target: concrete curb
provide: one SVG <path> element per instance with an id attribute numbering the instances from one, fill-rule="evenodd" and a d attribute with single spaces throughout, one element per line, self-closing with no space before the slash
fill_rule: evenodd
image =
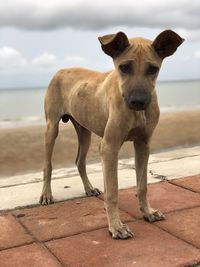
<path id="1" fill-rule="evenodd" d="M 169 180 L 197 174 L 200 174 L 200 146 L 194 146 L 196 147 L 183 148 L 179 148 L 151 155 L 148 168 L 149 172 L 148 183 L 155 183 L 164 180 Z M 42 172 L 34 173 L 9 177 L 4 177 L 0 179 L 0 192 L 1 198 L 0 207 L 0 211 L 12 209 L 19 207 L 25 207 L 31 205 L 37 205 L 42 187 Z M 77 170 L 74 166 L 74 168 L 66 168 L 58 169 L 53 171 L 52 188 L 55 201 L 60 201 L 85 196 L 83 186 Z M 122 189 L 132 187 L 136 185 L 134 166 L 134 158 L 119 160 L 118 172 L 119 182 L 119 188 Z M 88 174 L 90 180 L 93 185 L 103 191 L 103 179 L 101 166 L 100 162 L 95 164 L 91 164 L 87 166 Z"/>

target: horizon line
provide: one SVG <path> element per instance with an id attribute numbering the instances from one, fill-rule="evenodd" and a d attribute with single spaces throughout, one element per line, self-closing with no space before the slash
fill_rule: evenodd
<path id="1" fill-rule="evenodd" d="M 44 88 L 46 89 L 48 87 L 48 83 L 47 85 L 25 85 L 19 86 L 13 87 L 15 86 L 7 87 L 8 86 L 4 87 L 0 87 L 0 90 L 9 90 L 20 89 L 24 90 L 29 89 L 37 89 L 35 88 L 39 89 Z M 187 82 L 196 81 L 200 81 L 200 78 L 189 78 L 187 79 L 182 79 L 162 80 L 158 80 L 157 83 L 162 83 L 179 82 Z"/>

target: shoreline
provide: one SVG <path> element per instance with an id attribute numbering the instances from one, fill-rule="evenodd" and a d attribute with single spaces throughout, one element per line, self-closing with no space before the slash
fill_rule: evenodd
<path id="1" fill-rule="evenodd" d="M 1 170 L 0 174 L 0 178 L 3 177 L 40 171 L 43 169 L 43 151 L 45 124 L 41 124 L 39 125 L 33 125 L 11 128 L 0 128 L 0 144 L 1 148 L 0 161 Z M 162 151 L 177 147 L 186 147 L 200 144 L 200 110 L 195 110 L 161 113 L 159 124 L 154 132 L 151 144 L 151 153 Z M 70 123 L 65 124 L 61 122 L 60 127 L 60 133 L 56 142 L 53 158 L 53 168 L 60 168 L 74 166 L 78 145 L 75 131 Z M 100 162 L 99 145 L 101 138 L 100 138 L 92 134 L 92 141 L 87 160 L 88 163 Z M 134 156 L 133 146 L 130 142 L 126 142 L 122 147 L 119 158 L 129 158 Z"/>
<path id="2" fill-rule="evenodd" d="M 45 118 L 41 116 L 27 116 L 29 117 L 24 117 L 20 119 L 13 120 L 9 119 L 6 119 L 0 120 L 0 130 L 9 129 L 15 129 L 27 127 L 38 126 L 45 126 L 46 122 L 45 123 Z M 192 108 L 193 107 L 184 107 L 176 108 L 172 106 L 164 107 L 160 107 L 160 110 L 161 116 L 165 116 L 165 114 L 171 114 L 186 113 L 191 112 L 200 111 L 200 105 L 197 106 Z"/>

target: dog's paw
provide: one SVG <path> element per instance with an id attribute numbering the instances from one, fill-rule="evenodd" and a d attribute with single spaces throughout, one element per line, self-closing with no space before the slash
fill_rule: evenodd
<path id="1" fill-rule="evenodd" d="M 86 196 L 97 196 L 101 194 L 102 192 L 97 188 L 91 188 L 87 190 L 86 191 Z"/>
<path id="2" fill-rule="evenodd" d="M 165 218 L 165 216 L 158 210 L 153 210 L 152 212 L 148 214 L 144 214 L 143 218 L 147 221 L 151 223 L 157 221 L 164 220 Z"/>
<path id="3" fill-rule="evenodd" d="M 134 237 L 134 234 L 133 233 L 126 224 L 121 224 L 121 226 L 116 228 L 112 227 L 109 228 L 109 232 L 113 239 L 126 239 Z"/>
<path id="4" fill-rule="evenodd" d="M 49 205 L 53 203 L 54 203 L 52 194 L 42 194 L 40 198 L 39 203 L 42 205 Z"/>

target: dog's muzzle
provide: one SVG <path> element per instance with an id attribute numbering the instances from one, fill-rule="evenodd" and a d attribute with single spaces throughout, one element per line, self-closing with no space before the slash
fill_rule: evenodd
<path id="1" fill-rule="evenodd" d="M 144 110 L 148 107 L 151 101 L 151 95 L 150 93 L 143 90 L 134 90 L 128 95 L 124 97 L 125 99 L 126 104 L 129 109 L 132 109 L 137 111 Z"/>

